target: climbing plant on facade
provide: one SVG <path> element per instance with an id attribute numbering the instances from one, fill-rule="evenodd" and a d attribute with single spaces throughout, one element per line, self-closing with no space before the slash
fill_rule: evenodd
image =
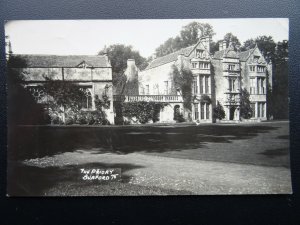
<path id="1" fill-rule="evenodd" d="M 158 115 L 161 109 L 163 109 L 167 104 L 168 103 L 151 102 L 142 101 L 138 102 L 124 102 L 122 105 L 122 110 L 123 116 L 128 118 L 130 120 L 136 119 L 137 121 L 138 122 L 144 124 L 150 121 L 156 122 L 158 119 Z"/>
<path id="2" fill-rule="evenodd" d="M 250 96 L 249 92 L 244 88 L 241 92 L 240 107 L 240 116 L 245 119 L 248 119 L 252 117 L 253 112 L 251 107 Z"/>
<path id="3" fill-rule="evenodd" d="M 184 107 L 190 110 L 191 110 L 192 94 L 192 89 L 193 75 L 190 69 L 182 67 L 179 70 L 177 66 L 173 65 L 171 75 L 172 75 L 174 87 L 172 88 L 174 89 L 173 92 L 176 92 L 178 89 L 181 93 L 183 98 L 183 103 Z"/>

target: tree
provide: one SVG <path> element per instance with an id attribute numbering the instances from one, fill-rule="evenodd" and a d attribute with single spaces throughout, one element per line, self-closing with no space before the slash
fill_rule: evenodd
<path id="1" fill-rule="evenodd" d="M 217 119 L 221 120 L 225 118 L 225 112 L 223 106 L 219 103 L 221 102 L 217 101 L 217 104 L 213 111 L 213 115 L 214 119 Z"/>
<path id="2" fill-rule="evenodd" d="M 180 33 L 180 37 L 182 41 L 182 46 L 185 47 L 195 44 L 198 42 L 200 37 L 205 36 L 212 36 L 215 34 L 211 25 L 207 23 L 192 22 L 187 25 L 183 27 Z"/>
<path id="3" fill-rule="evenodd" d="M 241 44 L 239 40 L 236 36 L 231 33 L 227 33 L 226 35 L 225 33 L 223 40 L 220 40 L 216 42 L 211 42 L 210 45 L 211 53 L 213 54 L 217 51 L 219 51 L 219 43 L 224 41 L 225 39 L 226 43 L 226 46 L 229 47 L 229 43 L 231 43 L 234 48 L 236 49 L 238 45 L 240 46 Z"/>
<path id="4" fill-rule="evenodd" d="M 24 77 L 21 73 L 22 68 L 26 68 L 27 66 L 26 62 L 22 58 L 14 56 L 11 56 L 7 62 L 7 74 L 8 94 L 7 98 L 8 104 L 8 122 L 11 128 L 15 125 L 23 124 L 30 125 L 45 124 L 49 123 L 49 118 L 43 104 L 38 104 L 33 96 L 28 89 L 25 88 L 24 83 Z"/>
<path id="5" fill-rule="evenodd" d="M 174 38 L 170 38 L 161 45 L 155 50 L 156 56 L 159 57 L 166 55 L 186 47 L 196 44 L 202 36 L 208 36 L 212 37 L 215 34 L 211 25 L 207 23 L 192 22 L 183 27 L 179 34 Z"/>
<path id="6" fill-rule="evenodd" d="M 244 51 L 254 48 L 256 44 L 256 41 L 255 40 L 251 38 L 251 39 L 246 40 L 241 48 L 242 51 Z"/>
<path id="7" fill-rule="evenodd" d="M 272 79 L 273 83 L 272 91 L 269 86 L 267 87 L 268 109 L 268 115 L 269 117 L 273 115 L 275 119 L 284 119 L 288 118 L 288 61 L 288 41 L 278 42 L 277 46 L 276 44 L 271 36 L 259 36 L 258 38 L 245 40 L 242 50 L 254 48 L 256 44 L 268 63 L 272 62 L 273 66 L 273 75 Z"/>
<path id="8" fill-rule="evenodd" d="M 123 94 L 124 91 L 126 86 L 127 81 L 127 77 L 123 74 L 127 66 L 127 60 L 130 59 L 134 59 L 137 66 L 140 70 L 142 70 L 146 68 L 149 62 L 150 58 L 147 59 L 141 56 L 139 52 L 132 49 L 132 46 L 128 46 L 121 44 L 114 44 L 106 48 L 106 47 L 102 49 L 99 53 L 100 55 L 105 53 L 106 54 L 107 52 L 108 57 L 110 60 L 112 68 L 112 78 L 114 90 L 115 94 Z"/>
<path id="9" fill-rule="evenodd" d="M 263 35 L 265 36 L 260 36 L 254 39 L 249 39 L 245 41 L 243 46 L 242 46 L 241 50 L 247 50 L 255 47 L 256 43 L 258 47 L 267 61 L 268 62 L 274 62 L 275 56 L 276 44 L 271 36 L 267 36 Z"/>
<path id="10" fill-rule="evenodd" d="M 130 59 L 135 59 L 136 64 L 139 69 L 144 69 L 146 65 L 146 63 L 145 65 L 146 60 L 145 58 L 141 56 L 139 52 L 132 49 L 132 46 L 128 46 L 121 44 L 113 44 L 115 45 L 111 45 L 108 47 L 103 49 L 98 53 L 101 55 L 107 52 L 108 56 L 108 57 L 111 62 L 112 70 L 113 74 L 119 74 L 117 75 L 123 74 L 123 73 L 127 66 L 127 60 Z"/>
<path id="11" fill-rule="evenodd" d="M 245 88 L 241 90 L 240 107 L 240 116 L 245 119 L 248 119 L 252 117 L 253 112 L 251 107 L 250 96 L 249 92 L 248 92 Z"/>
<path id="12" fill-rule="evenodd" d="M 283 60 L 276 60 L 276 62 L 274 66 L 273 89 L 272 93 L 273 105 L 273 114 L 275 119 L 287 119 L 289 116 L 289 112 L 288 107 L 289 109 L 288 88 L 288 62 Z"/>
<path id="13" fill-rule="evenodd" d="M 228 34 L 225 34 L 224 38 L 222 39 L 226 41 L 227 46 L 229 46 L 229 43 L 233 43 L 232 44 L 235 49 L 237 46 L 237 45 L 241 45 L 241 44 L 238 38 L 236 37 L 238 36 L 236 36 L 231 33 L 226 33 Z"/>

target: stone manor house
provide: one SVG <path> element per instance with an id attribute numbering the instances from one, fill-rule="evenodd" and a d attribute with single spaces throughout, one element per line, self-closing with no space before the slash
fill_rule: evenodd
<path id="1" fill-rule="evenodd" d="M 242 89 L 246 89 L 250 95 L 251 107 L 253 112 L 250 121 L 258 121 L 267 119 L 267 87 L 272 85 L 272 65 L 267 63 L 257 46 L 244 52 L 235 49 L 230 42 L 228 47 L 225 41 L 219 43 L 219 50 L 212 55 L 210 51 L 210 37 L 204 37 L 196 44 L 159 58 L 155 58 L 148 66 L 145 70 L 134 73 L 127 72 L 127 77 L 129 80 L 138 79 L 138 86 L 137 95 L 130 95 L 126 96 L 126 101 L 145 101 L 164 102 L 169 104 L 160 113 L 160 122 L 170 122 L 174 121 L 174 113 L 178 112 L 182 114 L 187 121 L 192 121 L 202 123 L 210 123 L 214 122 L 213 115 L 213 110 L 218 103 L 223 106 L 225 113 L 225 117 L 221 122 L 238 122 L 242 120 L 240 115 L 241 93 Z M 191 111 L 184 108 L 181 90 L 174 90 L 172 67 L 174 66 L 178 68 L 184 67 L 191 70 L 193 75 L 192 92 L 192 109 Z M 127 66 L 132 68 L 132 59 Z"/>
<path id="2" fill-rule="evenodd" d="M 159 113 L 159 122 L 175 122 L 174 117 L 175 113 L 182 114 L 186 121 L 193 121 L 199 123 L 209 123 L 216 122 L 213 118 L 213 110 L 218 103 L 223 106 L 226 115 L 222 122 L 237 122 L 242 120 L 240 115 L 241 91 L 245 88 L 249 93 L 253 112 L 251 121 L 267 120 L 267 91 L 268 85 L 272 86 L 272 65 L 267 63 L 258 47 L 242 52 L 234 48 L 231 43 L 227 47 L 225 41 L 219 43 L 219 50 L 212 55 L 210 49 L 210 37 L 202 37 L 196 44 L 159 58 L 154 59 L 145 70 L 141 71 L 137 68 L 133 59 L 128 59 L 125 73 L 128 83 L 132 82 L 138 84 L 131 87 L 130 94 L 126 93 L 123 97 L 125 102 L 147 101 L 169 103 Z M 46 101 L 43 95 L 42 86 L 47 77 L 51 79 L 57 79 L 75 83 L 86 93 L 85 105 L 84 110 L 95 110 L 94 99 L 95 95 L 101 96 L 104 92 L 112 100 L 109 109 L 105 109 L 109 122 L 113 125 L 116 114 L 113 104 L 121 98 L 113 92 L 111 64 L 107 54 L 94 56 L 75 55 L 71 56 L 45 55 L 16 55 L 12 54 L 10 43 L 7 41 L 7 56 L 20 56 L 26 63 L 26 68 L 19 68 L 25 79 L 25 85 L 32 93 L 38 102 Z M 178 69 L 186 68 L 191 70 L 193 75 L 192 90 L 192 106 L 191 110 L 185 108 L 182 94 L 180 89 L 174 89 L 172 69 L 175 65 Z"/>

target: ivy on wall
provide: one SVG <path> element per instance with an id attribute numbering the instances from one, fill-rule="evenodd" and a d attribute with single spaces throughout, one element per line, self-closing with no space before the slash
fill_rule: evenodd
<path id="1" fill-rule="evenodd" d="M 252 117 L 253 112 L 251 106 L 250 95 L 248 91 L 244 88 L 241 92 L 240 107 L 240 116 L 245 119 L 248 119 Z"/>
<path id="2" fill-rule="evenodd" d="M 129 120 L 133 120 L 135 118 L 138 122 L 143 124 L 147 123 L 152 120 L 154 122 L 158 121 L 159 119 L 159 113 L 167 104 L 168 103 L 150 102 L 142 101 L 140 102 L 126 102 L 121 105 L 122 109 L 122 113 L 125 118 L 126 116 Z"/>
<path id="3" fill-rule="evenodd" d="M 48 97 L 47 106 L 52 125 L 53 124 L 64 124 L 68 125 L 75 124 L 84 124 L 88 125 L 97 124 L 109 124 L 106 114 L 103 109 L 106 109 L 110 107 L 110 101 L 107 95 L 103 92 L 101 100 L 98 95 L 95 95 L 94 101 L 96 110 L 83 110 L 82 100 L 86 98 L 84 91 L 79 88 L 76 84 L 59 80 L 52 80 L 48 79 L 43 88 Z"/>
<path id="4" fill-rule="evenodd" d="M 190 69 L 183 67 L 182 66 L 179 70 L 177 66 L 173 65 L 172 68 L 171 74 L 173 81 L 174 86 L 173 87 L 175 93 L 178 89 L 181 93 L 183 98 L 183 104 L 185 108 L 191 110 L 192 96 L 192 89 L 193 75 Z"/>

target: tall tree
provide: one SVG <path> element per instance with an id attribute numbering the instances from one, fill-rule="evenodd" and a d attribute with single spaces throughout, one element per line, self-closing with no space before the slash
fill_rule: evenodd
<path id="1" fill-rule="evenodd" d="M 255 47 L 256 44 L 268 62 L 272 61 L 273 63 L 275 55 L 276 44 L 271 36 L 267 36 L 263 35 L 265 36 L 260 36 L 254 39 L 249 39 L 244 42 L 244 44 L 241 49 L 243 50 L 247 50 Z"/>
<path id="2" fill-rule="evenodd" d="M 211 25 L 207 23 L 192 22 L 187 25 L 183 27 L 180 33 L 180 36 L 183 43 L 182 45 L 185 47 L 188 46 L 195 44 L 199 41 L 199 37 L 206 36 L 212 36 L 215 34 Z"/>
<path id="3" fill-rule="evenodd" d="M 14 125 L 27 124 L 25 125 L 41 124 L 45 124 L 49 123 L 49 118 L 45 109 L 44 105 L 37 103 L 34 97 L 30 91 L 24 87 L 24 83 L 25 77 L 21 73 L 19 68 L 26 68 L 27 66 L 26 61 L 19 57 L 15 56 L 11 56 L 7 62 L 7 76 L 8 94 L 7 98 L 8 104 L 8 122 L 11 129 Z"/>
<path id="4" fill-rule="evenodd" d="M 105 54 L 107 54 L 109 59 L 110 59 L 112 67 L 112 72 L 113 85 L 115 94 L 122 94 L 125 88 L 126 83 L 127 79 L 125 75 L 124 76 L 124 72 L 127 66 L 127 60 L 130 59 L 135 59 L 135 62 L 138 68 L 141 70 L 147 67 L 148 63 L 147 59 L 141 56 L 139 52 L 132 49 L 132 46 L 128 46 L 121 44 L 113 44 L 115 45 L 110 45 L 108 48 L 104 47 L 99 53 L 100 55 Z"/>
<path id="5" fill-rule="evenodd" d="M 241 44 L 237 36 L 236 36 L 231 33 L 226 33 L 228 34 L 225 34 L 223 40 L 221 40 L 220 40 L 216 42 L 211 42 L 210 45 L 211 53 L 213 54 L 217 51 L 219 51 L 219 44 L 221 41 L 222 43 L 224 39 L 226 42 L 226 46 L 229 47 L 229 43 L 232 43 L 232 45 L 235 49 L 238 45 L 240 46 Z"/>
<path id="6" fill-rule="evenodd" d="M 274 70 L 273 81 L 272 99 L 273 105 L 273 109 L 272 107 L 274 118 L 277 119 L 287 119 L 289 116 L 289 112 L 288 107 L 289 109 L 288 88 L 288 41 L 278 42 L 276 49 L 273 66 Z"/>
<path id="7" fill-rule="evenodd" d="M 255 47 L 256 43 L 256 41 L 252 38 L 247 40 L 246 40 L 243 45 L 242 44 L 241 50 L 245 51 L 251 49 Z"/>
<path id="8" fill-rule="evenodd" d="M 238 38 L 236 37 L 238 36 L 236 36 L 231 33 L 226 33 L 228 34 L 225 34 L 224 38 L 222 39 L 226 41 L 227 46 L 229 46 L 229 43 L 232 43 L 233 47 L 236 47 L 237 45 L 241 45 L 241 44 Z"/>
<path id="9" fill-rule="evenodd" d="M 197 43 L 198 42 L 200 37 L 205 36 L 211 36 L 215 35 L 215 31 L 214 33 L 213 28 L 210 24 L 206 23 L 192 22 L 183 27 L 179 34 L 174 38 L 170 38 L 157 48 L 155 52 L 156 56 L 160 57 L 171 53 L 176 51 L 180 49 Z"/>
<path id="10" fill-rule="evenodd" d="M 127 60 L 130 59 L 135 59 L 136 66 L 140 68 L 140 69 L 144 69 L 146 60 L 144 57 L 142 57 L 138 51 L 133 50 L 132 46 L 128 46 L 121 44 L 113 44 L 115 45 L 110 45 L 108 48 L 104 47 L 99 53 L 99 55 L 106 53 L 108 54 L 108 58 L 110 59 L 113 73 L 118 74 L 123 73 L 127 66 Z"/>

